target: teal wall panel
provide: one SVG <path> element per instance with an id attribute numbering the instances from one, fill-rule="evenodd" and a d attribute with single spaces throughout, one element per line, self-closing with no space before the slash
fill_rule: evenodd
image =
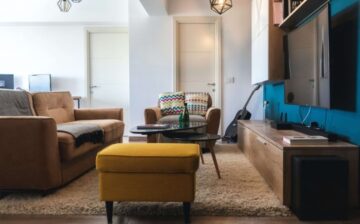
<path id="1" fill-rule="evenodd" d="M 304 124 L 308 125 L 313 121 L 318 122 L 321 127 L 328 131 L 333 132 L 348 138 L 353 143 L 360 145 L 360 65 L 360 43 L 358 46 L 358 55 L 357 82 L 357 99 L 356 112 L 351 112 L 336 110 L 330 110 L 312 107 L 308 118 Z M 266 84 L 264 90 L 264 100 L 269 101 L 269 105 L 266 109 L 265 115 L 269 119 L 279 119 L 281 112 L 288 114 L 288 120 L 294 122 L 301 122 L 309 110 L 309 107 L 305 106 L 289 105 L 284 103 L 284 86 L 282 83 L 278 84 Z M 334 15 L 346 9 L 354 4 L 358 4 L 360 8 L 360 0 L 330 0 L 331 14 Z M 358 28 L 360 38 L 360 24 Z"/>

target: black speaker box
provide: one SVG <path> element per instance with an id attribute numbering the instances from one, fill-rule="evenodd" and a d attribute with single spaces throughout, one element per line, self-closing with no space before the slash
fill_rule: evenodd
<path id="1" fill-rule="evenodd" d="M 342 219 L 347 219 L 348 203 L 348 161 L 336 156 L 324 156 L 314 157 L 296 156 L 292 158 L 292 185 L 291 208 L 296 215 L 300 220 L 319 220 Z"/>

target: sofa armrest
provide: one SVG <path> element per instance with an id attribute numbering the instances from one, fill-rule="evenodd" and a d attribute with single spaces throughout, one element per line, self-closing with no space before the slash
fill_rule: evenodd
<path id="1" fill-rule="evenodd" d="M 109 119 L 114 119 L 123 121 L 123 109 L 121 108 L 109 108 L 107 109 L 75 109 L 74 112 L 75 116 L 75 120 L 90 120 Z"/>
<path id="2" fill-rule="evenodd" d="M 34 117 L 0 117 L 0 189 L 24 189 L 47 190 L 62 185 L 60 154 L 59 156 L 57 133 L 55 120 L 48 117 Z"/>
<path id="3" fill-rule="evenodd" d="M 161 111 L 159 107 L 153 107 L 151 108 L 146 108 L 144 112 L 145 120 L 145 124 L 153 124 L 157 123 L 157 122 L 161 117 Z"/>
<path id="4" fill-rule="evenodd" d="M 207 122 L 207 133 L 213 134 L 217 134 L 219 129 L 220 122 L 221 110 L 218 108 L 212 107 L 208 109 L 205 117 Z"/>

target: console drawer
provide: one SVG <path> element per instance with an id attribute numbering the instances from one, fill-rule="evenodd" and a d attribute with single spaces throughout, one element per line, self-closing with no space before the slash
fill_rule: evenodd
<path id="1" fill-rule="evenodd" d="M 277 196 L 282 202 L 283 198 L 283 155 L 282 150 L 276 147 L 261 137 L 254 134 L 253 141 L 252 140 L 253 145 L 251 155 L 251 161 L 262 176 Z"/>

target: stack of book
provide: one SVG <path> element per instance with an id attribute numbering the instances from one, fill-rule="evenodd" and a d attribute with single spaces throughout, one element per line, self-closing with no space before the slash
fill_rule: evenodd
<path id="1" fill-rule="evenodd" d="M 170 125 L 168 124 L 144 124 L 146 125 L 141 125 L 137 126 L 137 129 L 166 129 L 170 128 Z"/>
<path id="2" fill-rule="evenodd" d="M 328 144 L 328 138 L 321 136 L 283 136 L 283 141 L 288 144 L 293 145 L 315 145 L 324 144 Z"/>

